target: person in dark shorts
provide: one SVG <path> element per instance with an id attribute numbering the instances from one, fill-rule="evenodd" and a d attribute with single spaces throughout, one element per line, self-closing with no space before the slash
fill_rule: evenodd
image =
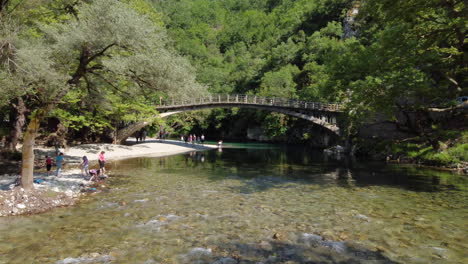
<path id="1" fill-rule="evenodd" d="M 47 176 L 51 175 L 50 174 L 51 169 L 52 165 L 52 159 L 48 156 L 46 154 L 46 162 Z"/>
<path id="2" fill-rule="evenodd" d="M 102 152 L 99 155 L 99 163 L 100 169 L 102 172 L 102 174 L 105 174 L 106 170 L 105 169 L 105 155 L 104 157 L 105 152 L 104 151 L 100 151 Z"/>
<path id="3" fill-rule="evenodd" d="M 100 171 L 99 169 L 95 170 L 96 169 L 93 169 L 89 170 L 89 175 L 91 176 L 89 180 L 90 182 L 92 181 L 96 181 L 98 180 L 100 175 Z"/>

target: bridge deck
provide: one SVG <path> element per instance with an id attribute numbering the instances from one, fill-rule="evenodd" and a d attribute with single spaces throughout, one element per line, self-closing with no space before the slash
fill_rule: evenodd
<path id="1" fill-rule="evenodd" d="M 205 105 L 239 105 L 244 104 L 248 105 L 269 106 L 308 110 L 314 110 L 330 112 L 342 112 L 344 107 L 340 104 L 334 104 L 315 102 L 302 101 L 298 100 L 281 98 L 257 96 L 255 95 L 240 95 L 236 94 L 232 95 L 224 95 L 218 94 L 216 95 L 210 95 L 190 100 L 176 100 L 172 99 L 168 100 L 161 100 L 161 105 L 156 107 L 159 110 L 175 110 L 183 108 L 187 108 Z"/>

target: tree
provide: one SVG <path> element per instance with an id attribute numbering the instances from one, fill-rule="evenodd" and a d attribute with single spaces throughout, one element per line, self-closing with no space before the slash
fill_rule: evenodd
<path id="1" fill-rule="evenodd" d="M 419 109 L 451 100 L 466 92 L 468 85 L 468 70 L 466 56 L 467 47 L 466 34 L 468 27 L 467 21 L 468 5 L 463 0 L 435 0 L 383 1 L 372 0 L 363 2 L 357 22 L 361 30 L 362 42 L 367 47 L 354 55 L 369 65 L 364 71 L 365 75 L 352 86 L 360 84 L 361 88 L 357 90 L 355 96 L 372 101 L 371 105 L 375 108 L 380 107 L 384 109 L 392 108 Z"/>
<path id="2" fill-rule="evenodd" d="M 287 98 L 291 98 L 291 99 L 296 97 L 296 84 L 294 81 L 294 79 L 299 72 L 299 70 L 296 66 L 288 65 L 274 72 L 267 72 L 262 79 L 259 94 L 262 95 L 273 96 Z"/>
<path id="3" fill-rule="evenodd" d="M 201 92 L 205 89 L 195 82 L 195 78 L 188 62 L 183 58 L 179 57 L 172 51 L 166 48 L 167 38 L 163 29 L 148 18 L 139 14 L 125 3 L 108 0 L 98 0 L 88 4 L 84 3 L 77 6 L 77 15 L 64 23 L 43 25 L 40 28 L 42 34 L 40 38 L 19 40 L 15 48 L 17 58 L 14 63 L 17 68 L 15 72 L 2 70 L 1 74 L 6 77 L 4 81 L 19 88 L 25 93 L 34 95 L 36 106 L 29 117 L 29 123 L 23 139 L 22 187 L 26 189 L 33 188 L 34 143 L 41 123 L 51 110 L 55 108 L 68 93 L 77 90 L 99 90 L 105 93 L 114 90 L 128 93 L 130 101 L 140 95 L 149 94 L 156 91 L 173 95 L 189 97 Z"/>

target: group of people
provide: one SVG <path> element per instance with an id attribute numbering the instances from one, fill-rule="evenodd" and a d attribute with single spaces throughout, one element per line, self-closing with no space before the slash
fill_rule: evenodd
<path id="1" fill-rule="evenodd" d="M 145 142 L 146 140 L 147 135 L 147 131 L 144 129 L 140 131 L 136 134 L 136 141 L 138 144 L 139 140 L 141 142 Z"/>
<path id="2" fill-rule="evenodd" d="M 98 157 L 99 167 L 99 169 L 93 169 L 89 170 L 89 161 L 87 157 L 88 156 L 83 156 L 82 161 L 80 165 L 82 166 L 82 175 L 90 177 L 89 181 L 95 181 L 99 180 L 100 177 L 106 177 L 105 172 L 106 172 L 105 165 L 106 160 L 105 159 L 105 152 L 101 151 Z"/>
<path id="3" fill-rule="evenodd" d="M 56 168 L 57 168 L 56 172 L 56 176 L 59 177 L 61 173 L 63 164 L 64 164 L 64 160 L 63 153 L 61 152 L 57 152 L 57 156 L 55 162 Z M 51 167 L 52 169 L 53 162 L 52 158 L 46 155 L 46 162 L 47 176 L 49 176 L 51 172 Z"/>
<path id="4" fill-rule="evenodd" d="M 105 152 L 101 151 L 98 157 L 99 169 L 89 169 L 89 161 L 87 156 L 83 156 L 80 165 L 82 169 L 82 174 L 85 176 L 90 177 L 89 181 L 97 181 L 100 177 L 105 176 L 106 171 L 105 166 L 106 159 L 105 158 Z M 57 177 L 60 177 L 63 165 L 65 161 L 64 160 L 63 153 L 59 152 L 56 158 L 55 163 L 57 169 L 56 174 Z M 46 155 L 46 163 L 47 175 L 50 175 L 53 162 L 52 158 Z"/>
<path id="5" fill-rule="evenodd" d="M 186 145 L 188 143 L 193 144 L 197 143 L 198 144 L 204 145 L 205 139 L 205 137 L 203 133 L 201 136 L 197 136 L 194 134 L 190 134 L 189 136 L 185 135 L 181 136 L 181 141 L 184 141 Z"/>

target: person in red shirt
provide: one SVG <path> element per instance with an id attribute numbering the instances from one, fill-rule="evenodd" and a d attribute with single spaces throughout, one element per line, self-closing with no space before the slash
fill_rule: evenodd
<path id="1" fill-rule="evenodd" d="M 104 175 L 106 171 L 105 168 L 105 155 L 104 157 L 105 152 L 104 151 L 100 151 L 102 152 L 99 155 L 99 160 L 100 170 L 101 170 L 103 175 Z"/>
<path id="2" fill-rule="evenodd" d="M 46 160 L 47 176 L 51 175 L 50 174 L 50 173 L 52 165 L 52 159 L 48 156 L 46 154 Z"/>

